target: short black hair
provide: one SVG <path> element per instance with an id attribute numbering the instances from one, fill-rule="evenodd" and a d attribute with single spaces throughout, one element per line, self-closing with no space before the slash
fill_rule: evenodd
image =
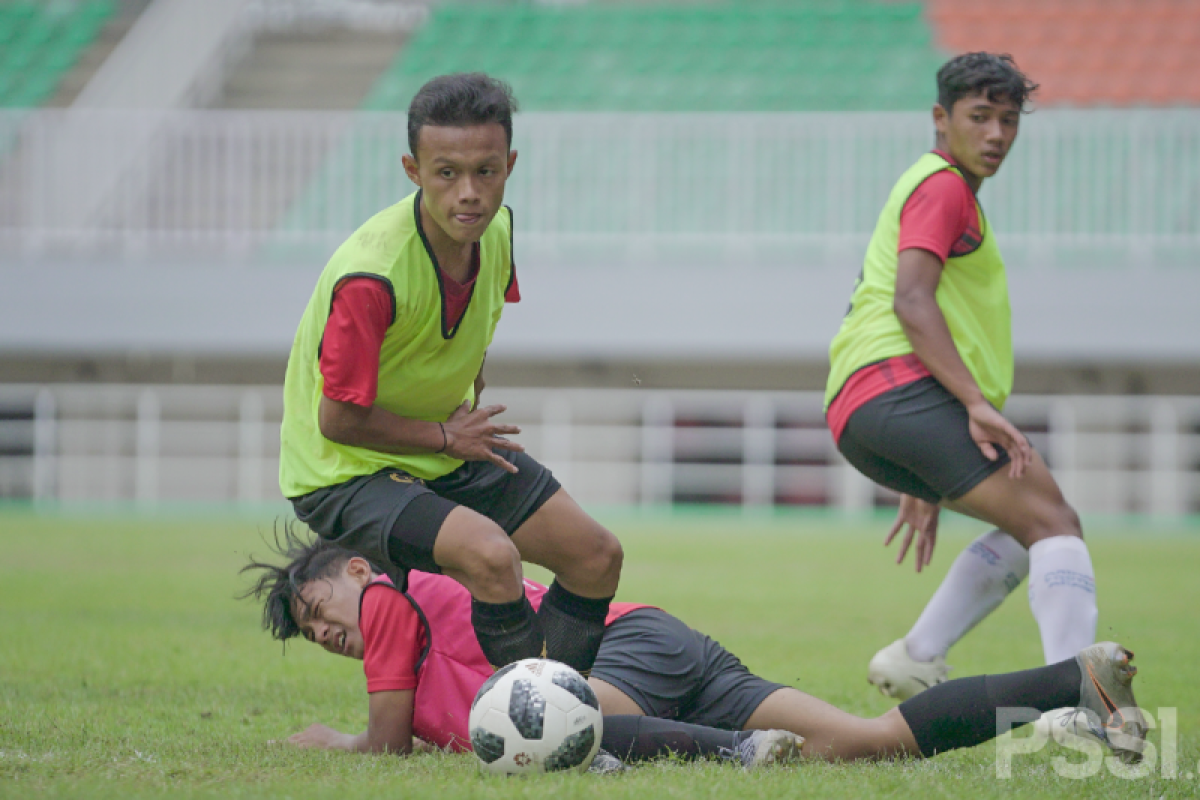
<path id="1" fill-rule="evenodd" d="M 519 109 L 510 84 L 479 72 L 451 74 L 435 77 L 422 86 L 410 102 L 407 121 L 410 153 L 416 157 L 420 130 L 425 125 L 460 127 L 498 122 L 504 129 L 509 147 L 512 143 L 512 116 Z"/>
<path id="2" fill-rule="evenodd" d="M 260 561 L 251 556 L 249 563 L 240 570 L 239 574 L 259 570 L 258 580 L 238 599 L 254 598 L 263 602 L 262 627 L 270 632 L 275 640 L 286 641 L 302 634 L 292 607 L 295 601 L 304 602 L 300 594 L 302 588 L 311 581 L 333 577 L 352 557 L 362 557 L 356 553 L 315 536 L 298 534 L 293 523 L 285 522 L 277 527 L 267 545 L 288 563 L 282 566 Z"/>
<path id="3" fill-rule="evenodd" d="M 972 52 L 953 57 L 938 70 L 937 79 L 938 102 L 949 114 L 955 102 L 967 96 L 984 93 L 989 102 L 999 102 L 1002 98 L 1012 101 L 1022 112 L 1026 111 L 1026 104 L 1038 86 L 1019 70 L 1012 55 L 981 52 Z"/>

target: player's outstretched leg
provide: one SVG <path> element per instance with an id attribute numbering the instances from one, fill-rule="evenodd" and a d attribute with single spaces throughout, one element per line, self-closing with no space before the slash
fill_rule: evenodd
<path id="1" fill-rule="evenodd" d="M 1125 762 L 1134 763 L 1141 760 L 1147 726 L 1133 696 L 1131 681 L 1137 670 L 1130 663 L 1134 655 L 1116 643 L 1106 642 L 1088 647 L 1072 658 L 1053 665 L 1008 674 L 979 676 L 950 682 L 903 702 L 897 709 L 908 724 L 922 755 L 927 756 L 988 741 L 996 736 L 997 711 L 1002 708 L 1027 708 L 1042 712 L 1062 707 L 1080 708 L 1091 721 L 1089 731 L 1106 744 Z"/>
<path id="2" fill-rule="evenodd" d="M 602 749 L 628 764 L 663 757 L 676 757 L 688 760 L 707 758 L 735 761 L 748 770 L 795 761 L 800 757 L 803 738 L 789 731 L 777 730 L 730 731 L 639 715 L 605 716 Z"/>
<path id="3" fill-rule="evenodd" d="M 868 666 L 868 678 L 884 695 L 904 700 L 933 685 L 945 681 L 950 669 L 944 662 L 949 649 L 996 608 L 1024 579 L 1029 571 L 1029 555 L 1024 546 L 1003 531 L 993 530 L 980 536 L 959 554 L 939 587 L 908 634 L 877 653 Z"/>
<path id="4" fill-rule="evenodd" d="M 1013 673 L 970 677 L 941 683 L 913 697 L 876 719 L 862 719 L 794 689 L 782 688 L 767 698 L 749 718 L 745 727 L 788 729 L 805 737 L 804 756 L 832 760 L 877 759 L 908 755 L 930 756 L 951 750 L 978 745 L 997 736 L 997 710 L 1004 708 L 1021 708 L 1042 712 L 1065 707 L 1086 709 L 1099 717 L 1092 732 L 1126 762 L 1140 760 L 1146 729 L 1144 718 L 1137 708 L 1130 685 L 1135 671 L 1129 663 L 1133 655 L 1115 643 L 1104 643 L 1088 647 L 1075 657 L 1056 664 Z"/>
<path id="5" fill-rule="evenodd" d="M 623 557 L 621 547 L 615 536 L 585 513 L 565 491 L 560 489 L 517 529 L 512 538 L 523 559 L 550 569 L 557 577 L 543 598 L 537 617 L 545 636 L 547 657 L 563 662 L 585 675 L 589 674 L 600 646 L 611 601 L 617 588 Z"/>

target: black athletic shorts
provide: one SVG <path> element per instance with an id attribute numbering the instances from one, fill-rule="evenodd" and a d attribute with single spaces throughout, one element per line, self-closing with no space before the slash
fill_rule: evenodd
<path id="1" fill-rule="evenodd" d="M 888 391 L 870 400 L 852 413 L 838 442 L 839 451 L 855 468 L 878 484 L 932 503 L 957 499 L 1010 462 L 1007 454 L 997 446 L 1000 458 L 989 462 L 969 434 L 967 409 L 933 377 L 927 377 Z"/>
<path id="2" fill-rule="evenodd" d="M 520 469 L 514 475 L 487 461 L 464 462 L 457 470 L 426 482 L 398 469 L 386 469 L 290 499 L 298 518 L 321 536 L 361 555 L 396 579 L 410 569 L 440 574 L 441 570 L 433 559 L 434 542 L 446 517 L 456 506 L 463 505 L 493 520 L 510 536 L 561 487 L 549 470 L 524 452 L 496 451 Z"/>
<path id="3" fill-rule="evenodd" d="M 731 653 L 715 641 L 661 610 L 648 608 L 633 611 L 613 622 L 606 630 L 590 675 L 619 689 L 635 701 L 646 715 L 728 730 L 742 730 L 752 714 L 767 697 L 784 686 L 754 675 Z"/>

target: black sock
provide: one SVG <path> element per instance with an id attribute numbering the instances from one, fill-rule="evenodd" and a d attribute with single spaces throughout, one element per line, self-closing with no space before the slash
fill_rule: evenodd
<path id="1" fill-rule="evenodd" d="M 737 746 L 750 732 L 722 730 L 670 720 L 634 715 L 605 716 L 601 748 L 625 762 L 636 762 L 673 755 L 688 760 L 710 757 L 731 758 L 735 755 Z"/>
<path id="2" fill-rule="evenodd" d="M 605 629 L 605 622 L 612 598 L 590 599 L 571 593 L 555 580 L 543 597 L 538 616 L 546 641 L 546 657 L 559 661 L 578 671 L 586 677 L 593 666 Z"/>
<path id="3" fill-rule="evenodd" d="M 949 750 L 977 745 L 997 737 L 997 710 L 1001 708 L 1026 708 L 1041 712 L 1078 705 L 1080 697 L 1081 673 L 1077 661 L 1073 658 L 1056 664 L 1012 673 L 971 677 L 938 684 L 900 704 L 899 709 L 910 728 L 923 756 L 929 757 Z M 1028 718 L 1012 726 L 1034 721 L 1039 715 L 1030 711 Z"/>
<path id="4" fill-rule="evenodd" d="M 496 668 L 527 658 L 546 658 L 544 637 L 537 617 L 528 599 L 523 597 L 515 602 L 494 604 L 472 599 L 472 621 L 478 641 L 489 664 Z"/>

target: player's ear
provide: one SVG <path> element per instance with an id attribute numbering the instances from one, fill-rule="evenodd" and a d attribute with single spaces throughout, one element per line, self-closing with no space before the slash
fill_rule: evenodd
<path id="1" fill-rule="evenodd" d="M 405 172 L 409 179 L 417 186 L 421 186 L 418 164 L 415 157 L 409 154 L 402 155 L 402 164 Z"/>
<path id="2" fill-rule="evenodd" d="M 948 110 L 944 108 L 941 104 L 935 103 L 932 109 L 932 115 L 937 133 L 944 135 L 946 134 L 950 115 Z"/>
<path id="3" fill-rule="evenodd" d="M 347 575 L 358 584 L 365 587 L 370 581 L 373 575 L 373 571 L 369 563 L 361 557 L 356 556 L 350 558 L 347 562 L 344 569 Z"/>
<path id="4" fill-rule="evenodd" d="M 511 175 L 512 172 L 518 157 L 518 151 L 514 149 L 509 151 L 507 163 L 507 174 Z"/>

